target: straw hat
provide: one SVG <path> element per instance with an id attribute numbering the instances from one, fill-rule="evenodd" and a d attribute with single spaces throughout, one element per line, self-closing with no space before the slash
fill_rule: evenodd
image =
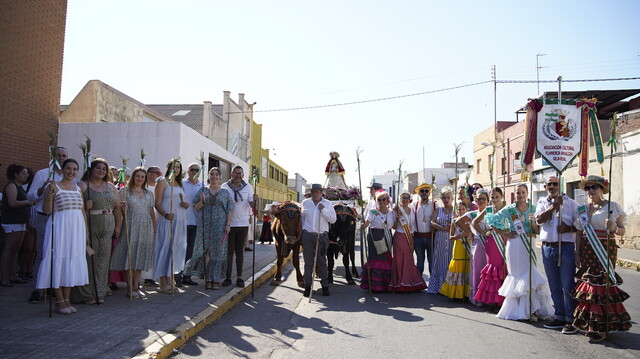
<path id="1" fill-rule="evenodd" d="M 607 181 L 604 177 L 593 175 L 588 175 L 587 177 L 580 182 L 579 187 L 580 189 L 584 190 L 585 185 L 590 184 L 596 184 L 602 187 L 603 191 L 603 194 L 607 194 L 609 191 L 609 181 Z"/>
<path id="2" fill-rule="evenodd" d="M 414 189 L 414 193 L 419 193 L 420 190 L 424 188 L 428 188 L 426 189 L 432 190 L 433 186 L 429 184 L 425 183 L 422 183 Z"/>

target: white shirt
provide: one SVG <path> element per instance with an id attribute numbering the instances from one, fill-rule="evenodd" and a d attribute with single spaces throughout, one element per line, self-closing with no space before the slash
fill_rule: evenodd
<path id="1" fill-rule="evenodd" d="M 186 214 L 187 225 L 198 225 L 198 215 L 193 205 L 193 201 L 195 197 L 198 192 L 203 186 L 202 182 L 198 179 L 194 185 L 191 181 L 187 180 L 183 182 L 184 193 L 185 191 L 184 200 L 186 202 L 191 206 L 187 209 Z"/>
<path id="2" fill-rule="evenodd" d="M 370 210 L 366 215 L 366 221 L 370 221 L 370 228 L 379 229 L 385 229 L 385 223 L 388 229 L 392 229 L 396 219 L 395 213 L 391 210 L 386 214 L 380 213 L 376 206 Z"/>
<path id="3" fill-rule="evenodd" d="M 43 207 L 45 190 L 39 197 L 37 193 L 39 188 L 40 188 L 46 183 L 49 178 L 49 168 L 45 168 L 40 170 L 36 173 L 32 182 L 30 190 L 27 195 L 29 201 L 37 201 L 34 207 L 37 212 L 43 212 Z M 63 179 L 63 175 L 53 171 L 53 179 L 56 183 Z M 73 182 L 75 183 L 75 179 Z"/>
<path id="4" fill-rule="evenodd" d="M 329 224 L 335 223 L 337 217 L 333 205 L 330 201 L 323 198 L 316 205 L 311 198 L 303 200 L 301 213 L 302 219 L 302 229 L 312 233 L 323 233 L 329 231 Z M 321 210 L 317 209 L 319 204 L 323 204 L 324 208 Z"/>
<path id="5" fill-rule="evenodd" d="M 409 212 L 408 214 L 406 210 L 405 212 L 406 216 L 402 213 L 402 210 L 400 210 L 399 218 L 397 219 L 401 222 L 400 223 L 397 227 L 396 231 L 401 233 L 405 233 L 405 231 L 402 225 L 403 224 L 408 224 L 411 230 L 411 233 L 415 232 L 416 226 L 415 216 L 414 209 L 409 204 Z"/>
<path id="6" fill-rule="evenodd" d="M 415 204 L 411 204 L 415 212 L 414 217 L 416 217 L 416 226 L 414 229 L 416 232 L 425 233 L 431 232 L 431 220 L 434 209 L 434 207 L 437 208 L 432 200 L 427 203 L 428 204 L 423 205 L 419 199 Z"/>
<path id="7" fill-rule="evenodd" d="M 247 183 L 243 189 L 239 191 L 240 198 L 236 201 L 235 194 L 234 196 L 235 191 L 229 187 L 228 182 L 226 182 L 220 187 L 226 189 L 230 193 L 231 197 L 235 202 L 235 207 L 232 216 L 230 224 L 231 227 L 249 227 L 249 220 L 252 212 L 250 203 L 253 203 L 253 190 L 250 184 Z"/>
<path id="8" fill-rule="evenodd" d="M 559 224 L 559 216 L 556 210 L 552 214 L 550 219 L 540 225 L 540 240 L 547 242 L 558 242 L 558 236 L 557 227 Z M 568 226 L 572 226 L 578 217 L 578 213 L 577 210 L 578 206 L 577 202 L 570 198 L 565 194 L 563 194 L 562 217 L 562 222 Z M 552 204 L 548 199 L 548 197 L 542 197 L 537 201 L 535 215 L 536 217 L 550 208 Z M 576 239 L 576 232 L 562 233 L 562 242 L 568 242 L 575 243 Z"/>

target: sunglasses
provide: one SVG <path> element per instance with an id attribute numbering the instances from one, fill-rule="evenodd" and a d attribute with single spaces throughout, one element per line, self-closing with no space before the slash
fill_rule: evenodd
<path id="1" fill-rule="evenodd" d="M 585 185 L 584 187 L 585 191 L 588 191 L 592 189 L 595 190 L 601 188 L 601 186 L 595 184 L 593 185 Z"/>
<path id="2" fill-rule="evenodd" d="M 408 197 L 403 197 L 400 199 L 405 200 L 409 200 L 412 198 Z"/>
<path id="3" fill-rule="evenodd" d="M 557 182 L 550 182 L 545 184 L 547 185 L 545 186 L 557 186 L 560 184 Z"/>
<path id="4" fill-rule="evenodd" d="M 428 189 L 422 189 L 421 188 L 420 193 L 428 193 L 431 191 Z"/>
<path id="5" fill-rule="evenodd" d="M 196 168 L 190 168 L 189 171 L 192 172 L 197 172 L 200 170 Z"/>
<path id="6" fill-rule="evenodd" d="M 386 198 L 381 198 L 376 201 L 381 202 L 385 202 L 389 200 Z"/>

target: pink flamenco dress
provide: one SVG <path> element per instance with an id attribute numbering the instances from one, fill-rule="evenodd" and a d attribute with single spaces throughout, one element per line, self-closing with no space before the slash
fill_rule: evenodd
<path id="1" fill-rule="evenodd" d="M 480 283 L 474 299 L 479 302 L 490 304 L 502 305 L 505 297 L 498 294 L 498 291 L 504 282 L 507 272 L 504 260 L 500 252 L 496 243 L 496 239 L 492 235 L 486 237 L 486 243 L 485 243 L 487 263 L 481 271 L 480 278 Z M 481 228 L 485 233 L 491 229 L 492 223 L 493 222 L 502 220 L 493 214 L 487 214 L 480 224 Z M 500 238 L 504 242 L 504 239 Z"/>

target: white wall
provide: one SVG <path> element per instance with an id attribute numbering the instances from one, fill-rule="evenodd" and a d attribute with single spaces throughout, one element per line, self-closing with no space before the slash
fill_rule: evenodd
<path id="1" fill-rule="evenodd" d="M 623 164 L 623 169 L 624 197 L 623 196 L 624 209 L 628 216 L 640 216 L 640 187 L 637 182 L 640 176 L 640 153 L 632 154 L 640 148 L 640 129 L 632 132 L 622 135 L 617 150 L 626 152 L 627 154 L 632 153 L 631 155 L 627 155 L 622 158 Z"/>
<path id="2" fill-rule="evenodd" d="M 82 153 L 77 144 L 85 143 L 85 135 L 91 139 L 92 145 L 92 154 L 106 159 L 111 166 L 122 167 L 121 155 L 129 156 L 128 168 L 133 169 L 139 165 L 141 147 L 146 152 L 145 167 L 154 165 L 158 166 L 164 171 L 166 165 L 173 157 L 181 156 L 184 168 L 199 158 L 201 150 L 205 152 L 205 158 L 212 155 L 232 165 L 238 164 L 244 168 L 245 173 L 249 173 L 249 165 L 229 153 L 216 143 L 201 135 L 191 128 L 179 122 L 167 122 L 144 123 L 60 123 L 58 143 L 68 149 L 70 158 L 74 158 L 81 163 Z"/>

